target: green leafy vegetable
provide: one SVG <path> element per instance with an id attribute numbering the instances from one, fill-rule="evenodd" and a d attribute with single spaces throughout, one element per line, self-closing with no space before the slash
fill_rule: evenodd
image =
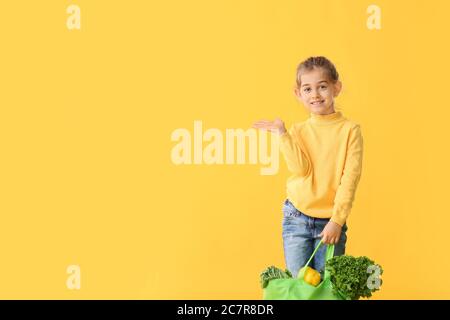
<path id="1" fill-rule="evenodd" d="M 267 268 L 260 274 L 260 283 L 262 288 L 264 289 L 268 284 L 270 280 L 275 279 L 292 278 L 292 274 L 287 269 L 284 271 L 280 269 L 273 266 L 271 266 Z"/>
<path id="2" fill-rule="evenodd" d="M 371 297 L 373 292 L 377 291 L 383 282 L 379 277 L 383 272 L 382 268 L 367 257 L 354 257 L 346 255 L 339 256 L 336 256 L 326 262 L 326 268 L 330 273 L 330 279 L 333 285 L 334 294 L 339 294 L 349 300 L 356 300 L 362 297 Z"/>

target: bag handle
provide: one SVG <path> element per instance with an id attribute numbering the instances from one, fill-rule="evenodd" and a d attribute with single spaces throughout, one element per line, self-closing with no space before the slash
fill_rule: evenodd
<path id="1" fill-rule="evenodd" d="M 318 250 L 323 243 L 321 239 L 314 251 L 309 259 L 305 265 L 301 270 L 299 275 L 297 276 L 299 277 L 302 279 L 303 279 L 306 268 L 308 266 Z M 328 245 L 327 248 L 325 256 L 325 263 L 329 260 L 334 257 L 334 245 Z M 326 270 L 326 267 L 325 270 L 324 279 L 329 277 L 329 271 Z"/>

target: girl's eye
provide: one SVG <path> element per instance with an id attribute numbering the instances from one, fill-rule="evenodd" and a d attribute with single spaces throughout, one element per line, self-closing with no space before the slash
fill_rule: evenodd
<path id="1" fill-rule="evenodd" d="M 321 86 L 322 89 L 326 89 L 328 87 L 324 86 Z"/>
<path id="2" fill-rule="evenodd" d="M 306 92 L 310 91 L 310 88 L 305 88 L 304 91 Z"/>

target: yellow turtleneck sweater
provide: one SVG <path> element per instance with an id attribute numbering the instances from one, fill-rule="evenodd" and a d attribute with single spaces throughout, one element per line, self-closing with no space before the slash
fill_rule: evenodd
<path id="1" fill-rule="evenodd" d="M 351 210 L 355 193 L 360 177 L 362 168 L 363 142 L 360 126 L 344 117 L 341 112 L 339 111 L 326 115 L 319 115 L 311 113 L 309 119 L 303 122 L 294 124 L 290 129 L 280 137 L 280 149 L 285 159 L 289 170 L 292 174 L 287 181 L 287 197 L 297 209 L 306 215 L 318 218 L 328 218 L 340 225 L 344 225 Z"/>

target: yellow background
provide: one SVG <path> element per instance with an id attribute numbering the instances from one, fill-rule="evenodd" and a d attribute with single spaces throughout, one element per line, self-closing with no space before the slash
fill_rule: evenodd
<path id="1" fill-rule="evenodd" d="M 311 55 L 325 55 L 335 63 L 345 87 L 336 102 L 346 116 L 362 125 L 365 147 L 363 171 L 349 223 L 347 254 L 368 256 L 384 267 L 383 286 L 372 299 L 450 299 L 450 260 L 448 256 L 450 211 L 448 192 L 450 155 L 448 151 L 449 123 L 448 83 L 450 50 L 447 44 L 450 1 L 346 1 L 330 0 L 310 1 L 212 0 L 170 1 L 76 1 L 3 1 L 0 7 L 1 58 L 0 63 L 0 241 L 1 245 L 0 298 L 48 299 L 114 298 L 131 299 L 260 299 L 259 273 L 271 264 L 284 268 L 281 232 L 282 205 L 288 173 L 282 158 L 278 175 L 260 176 L 260 165 L 174 165 L 171 161 L 171 132 L 179 127 L 193 131 L 193 120 L 202 120 L 204 128 L 248 128 L 254 120 L 279 116 L 289 125 L 309 116 L 292 94 L 297 63 Z M 380 5 L 382 30 L 368 30 L 366 8 L 371 4 Z M 72 264 L 81 266 L 81 290 L 68 290 L 66 267 Z M 81 10 L 81 30 L 67 30 L 67 6 L 77 4 Z"/>

